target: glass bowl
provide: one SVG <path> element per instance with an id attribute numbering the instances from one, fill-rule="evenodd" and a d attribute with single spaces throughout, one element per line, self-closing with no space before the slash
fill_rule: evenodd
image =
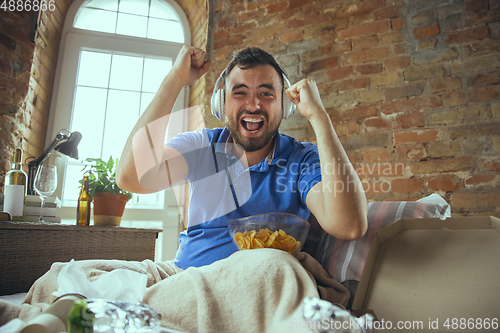
<path id="1" fill-rule="evenodd" d="M 309 222 L 298 216 L 287 213 L 266 213 L 238 219 L 233 219 L 229 221 L 229 228 L 234 243 L 238 249 L 242 250 L 260 248 L 272 248 L 284 250 L 291 254 L 296 254 L 301 250 L 306 240 L 310 226 Z"/>

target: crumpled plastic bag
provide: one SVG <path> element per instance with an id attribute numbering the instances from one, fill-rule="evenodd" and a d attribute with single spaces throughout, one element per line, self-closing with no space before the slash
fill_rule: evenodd
<path id="1" fill-rule="evenodd" d="M 68 333 L 94 332 L 95 333 L 150 333 L 153 328 L 160 326 L 161 319 L 161 315 L 145 304 L 139 303 L 132 303 L 100 300 L 90 300 L 79 300 L 75 301 L 71 310 L 68 315 Z"/>
<path id="2" fill-rule="evenodd" d="M 51 294 L 57 297 L 67 294 L 80 294 L 87 298 L 102 299 L 125 302 L 136 303 L 141 302 L 146 292 L 147 276 L 133 271 L 122 269 L 117 269 L 101 276 L 93 282 L 88 280 L 83 269 L 76 264 L 75 260 L 71 260 L 68 264 L 63 267 L 60 272 L 58 278 L 59 289 Z"/>

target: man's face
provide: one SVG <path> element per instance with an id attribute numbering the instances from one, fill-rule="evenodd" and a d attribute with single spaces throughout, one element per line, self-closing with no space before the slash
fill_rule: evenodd
<path id="1" fill-rule="evenodd" d="M 252 68 L 242 69 L 237 66 L 231 71 L 226 79 L 226 95 L 224 108 L 225 112 L 226 124 L 234 142 L 241 146 L 245 151 L 250 152 L 257 151 L 265 147 L 272 139 L 277 132 L 282 118 L 282 84 L 280 76 L 271 65 L 259 65 Z"/>

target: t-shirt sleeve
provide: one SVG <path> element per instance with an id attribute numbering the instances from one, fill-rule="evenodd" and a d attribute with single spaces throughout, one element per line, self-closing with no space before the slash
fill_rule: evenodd
<path id="1" fill-rule="evenodd" d="M 188 173 L 187 180 L 192 179 L 194 173 L 197 166 L 196 162 L 200 153 L 200 150 L 203 146 L 204 143 L 203 132 L 194 131 L 192 132 L 185 132 L 177 134 L 164 145 L 176 149 L 184 158 L 188 166 Z"/>
<path id="2" fill-rule="evenodd" d="M 304 156 L 301 162 L 300 168 L 299 181 L 299 190 L 301 194 L 301 199 L 305 206 L 306 203 L 306 198 L 308 193 L 312 187 L 321 181 L 321 168 L 318 150 L 317 146 L 312 144 L 308 144 L 304 151 Z"/>

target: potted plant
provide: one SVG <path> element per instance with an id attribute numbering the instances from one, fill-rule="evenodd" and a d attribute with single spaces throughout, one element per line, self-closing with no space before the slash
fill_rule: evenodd
<path id="1" fill-rule="evenodd" d="M 89 175 L 89 197 L 94 203 L 94 225 L 112 225 L 119 226 L 122 218 L 126 203 L 132 198 L 132 193 L 120 189 L 116 184 L 116 167 L 118 164 L 118 159 L 114 160 L 110 157 L 107 162 L 99 158 L 87 158 L 84 162 L 91 163 L 85 166 L 82 170 Z M 80 188 L 82 185 L 83 180 L 80 180 Z"/>

